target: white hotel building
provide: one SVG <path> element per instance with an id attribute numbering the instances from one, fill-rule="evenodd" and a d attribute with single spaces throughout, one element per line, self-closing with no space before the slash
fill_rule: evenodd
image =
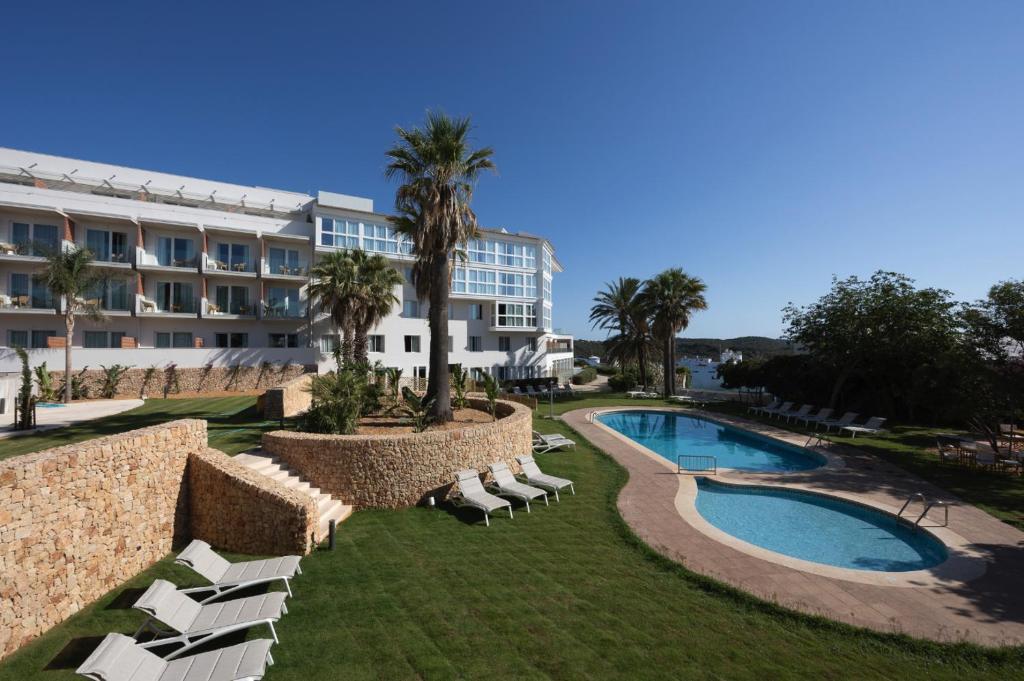
<path id="1" fill-rule="evenodd" d="M 344 247 L 385 254 L 407 278 L 413 259 L 408 244 L 395 235 L 384 214 L 374 212 L 372 200 L 320 191 L 316 196 L 259 187 L 250 187 L 0 148 L 0 373 L 19 370 L 12 346 L 28 347 L 33 364 L 46 360 L 51 368 L 63 368 L 63 322 L 58 313 L 67 302 L 54 298 L 32 278 L 44 263 L 38 249 L 75 245 L 89 247 L 99 265 L 114 273 L 108 284 L 94 294 L 108 316 L 103 324 L 77 319 L 73 338 L 75 369 L 118 363 L 137 367 L 257 365 L 265 361 L 327 366 L 339 335 L 328 318 L 310 307 L 306 294 L 310 267 L 324 254 Z M 572 372 L 572 337 L 553 333 L 552 278 L 561 268 L 546 238 L 488 229 L 469 245 L 467 262 L 455 269 L 449 313 L 449 362 L 502 378 L 556 377 L 566 381 Z M 371 332 L 370 361 L 403 369 L 406 376 L 426 376 L 429 341 L 425 302 L 418 301 L 410 283 L 395 290 L 399 301 L 393 314 Z"/>

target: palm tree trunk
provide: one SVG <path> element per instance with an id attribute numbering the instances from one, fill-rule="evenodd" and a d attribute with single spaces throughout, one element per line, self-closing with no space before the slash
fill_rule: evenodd
<path id="1" fill-rule="evenodd" d="M 663 391 L 666 398 L 671 394 L 671 374 L 673 369 L 671 365 L 672 359 L 672 351 L 671 346 L 673 335 L 670 330 L 666 335 L 664 343 L 663 360 Z"/>
<path id="2" fill-rule="evenodd" d="M 368 326 L 360 324 L 356 327 L 355 333 L 354 346 L 354 356 L 355 362 L 359 363 L 368 364 Z"/>
<path id="3" fill-rule="evenodd" d="M 342 356 L 344 363 L 351 364 L 354 356 L 354 329 L 353 324 L 347 319 L 342 328 Z"/>
<path id="4" fill-rule="evenodd" d="M 69 308 L 65 315 L 66 338 L 65 347 L 65 379 L 64 402 L 69 405 L 72 401 L 72 341 L 74 325 L 74 316 Z"/>
<path id="5" fill-rule="evenodd" d="M 670 361 L 669 365 L 670 371 L 670 379 L 669 383 L 670 395 L 674 395 L 676 392 L 676 334 L 674 331 L 670 339 Z"/>
<path id="6" fill-rule="evenodd" d="M 431 415 L 436 421 L 447 422 L 453 419 L 451 407 L 447 344 L 448 330 L 447 306 L 449 297 L 449 262 L 446 255 L 438 259 L 431 274 L 433 284 L 430 290 L 428 320 L 430 335 L 428 379 L 426 398 L 435 400 L 431 410 Z"/>
<path id="7" fill-rule="evenodd" d="M 648 382 L 647 379 L 646 350 L 642 342 L 638 348 L 639 373 L 641 382 L 644 387 L 646 387 Z"/>

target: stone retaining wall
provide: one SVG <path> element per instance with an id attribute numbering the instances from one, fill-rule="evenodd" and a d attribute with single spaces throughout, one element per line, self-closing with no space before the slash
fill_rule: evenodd
<path id="1" fill-rule="evenodd" d="M 269 364 L 261 366 L 213 367 L 159 367 L 152 370 L 144 368 L 132 368 L 125 373 L 118 386 L 116 395 L 135 397 L 160 397 L 181 392 L 252 391 L 288 383 L 303 375 L 308 369 L 302 365 L 294 364 Z M 100 369 L 87 369 L 83 375 L 91 397 L 95 398 L 101 395 L 104 372 Z M 61 384 L 64 372 L 50 369 L 50 373 L 55 388 Z"/>
<path id="2" fill-rule="evenodd" d="M 207 449 L 206 422 L 199 420 L 183 420 L 0 461 L 0 658 L 6 655 L 168 554 L 175 540 L 187 536 L 188 499 L 185 481 L 187 461 L 190 455 Z"/>
<path id="3" fill-rule="evenodd" d="M 279 431 L 263 434 L 263 450 L 280 457 L 290 468 L 321 490 L 356 508 L 399 508 L 419 504 L 428 496 L 446 497 L 451 488 L 455 471 L 469 467 L 484 473 L 491 462 L 504 461 L 516 472 L 520 469 L 514 457 L 531 452 L 532 415 L 527 406 L 500 400 L 497 407 L 498 421 L 454 430 L 388 435 L 323 435 L 291 431 Z M 470 407 L 486 409 L 485 400 L 470 398 Z"/>
<path id="4" fill-rule="evenodd" d="M 293 417 L 308 410 L 311 404 L 311 394 L 308 389 L 312 381 L 313 374 L 304 374 L 290 380 L 274 388 L 267 390 L 262 397 L 262 412 L 265 419 L 274 420 Z"/>
<path id="5" fill-rule="evenodd" d="M 220 548 L 235 552 L 270 555 L 308 554 L 311 550 L 319 518 L 316 505 L 312 498 L 246 468 L 218 450 L 208 448 L 190 455 L 188 467 L 190 510 L 190 524 L 192 535 Z"/>

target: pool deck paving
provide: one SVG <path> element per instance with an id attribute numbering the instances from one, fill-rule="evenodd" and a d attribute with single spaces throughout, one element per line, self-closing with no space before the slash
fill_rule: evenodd
<path id="1" fill-rule="evenodd" d="M 895 466 L 852 447 L 836 445 L 818 451 L 829 458 L 828 466 L 806 471 L 782 473 L 753 473 L 720 469 L 715 478 L 724 483 L 782 486 L 826 494 L 894 513 L 916 492 L 950 503 L 948 528 L 941 528 L 942 510 L 931 513 L 923 524 L 947 544 L 951 559 L 931 570 L 897 573 L 848 570 L 793 559 L 747 544 L 712 527 L 692 507 L 696 489 L 693 475 L 676 473 L 676 465 L 589 418 L 595 409 L 581 409 L 563 414 L 562 419 L 627 469 L 630 477 L 617 499 L 619 511 L 636 534 L 659 552 L 695 571 L 791 609 L 885 632 L 898 633 L 945 642 L 968 641 L 989 646 L 1024 644 L 1024 533 Z M 752 421 L 715 414 L 704 414 L 707 418 L 803 447 L 808 437 Z M 655 407 L 659 410 L 695 415 L 698 411 Z M 617 407 L 599 411 L 620 411 L 631 407 Z"/>

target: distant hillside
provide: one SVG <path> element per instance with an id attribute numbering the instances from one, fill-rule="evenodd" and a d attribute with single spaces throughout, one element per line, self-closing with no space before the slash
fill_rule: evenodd
<path id="1" fill-rule="evenodd" d="M 722 350 L 729 349 L 742 352 L 746 358 L 762 357 L 766 358 L 794 352 L 791 346 L 786 340 L 755 336 L 747 336 L 728 339 L 696 338 L 685 338 L 677 339 L 677 356 L 708 356 L 716 358 Z M 574 343 L 576 357 L 588 357 L 593 355 L 604 357 L 604 343 L 600 340 L 575 339 Z"/>

